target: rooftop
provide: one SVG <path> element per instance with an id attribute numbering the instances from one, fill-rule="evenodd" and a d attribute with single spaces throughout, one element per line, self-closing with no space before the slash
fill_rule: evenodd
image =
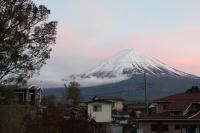
<path id="1" fill-rule="evenodd" d="M 197 104 L 200 105 L 200 94 L 199 92 L 197 93 L 181 93 L 165 97 L 155 100 L 154 103 L 162 104 L 166 104 L 169 105 L 169 106 L 165 112 L 158 113 L 152 114 L 147 117 L 140 118 L 139 120 L 145 120 L 149 121 L 156 120 L 173 120 L 181 121 L 179 120 L 192 121 L 200 121 L 200 111 L 198 108 L 194 110 L 192 109 L 188 109 L 192 106 L 189 105 L 193 105 Z"/>
<path id="2" fill-rule="evenodd" d="M 154 102 L 158 103 L 162 102 L 165 103 L 163 102 L 169 103 L 169 110 L 176 110 L 183 111 L 192 103 L 196 103 L 200 102 L 200 94 L 199 92 L 197 93 L 181 93 L 165 97 L 155 100 Z"/>
<path id="3" fill-rule="evenodd" d="M 120 101 L 124 101 L 124 99 L 116 97 L 110 96 L 95 96 L 95 98 L 94 96 L 92 100 L 109 100 Z"/>
<path id="4" fill-rule="evenodd" d="M 147 120 L 151 121 L 152 120 L 178 120 L 176 121 L 181 120 L 196 120 L 200 121 L 200 111 L 194 112 L 190 112 L 185 115 L 170 115 L 170 112 L 167 111 L 167 112 L 160 113 L 151 115 L 147 117 L 139 118 L 139 120 Z"/>
<path id="5" fill-rule="evenodd" d="M 94 100 L 87 102 L 87 104 L 92 103 L 101 103 L 112 104 L 114 102 L 111 101 L 103 100 L 99 99 L 101 100 Z"/>

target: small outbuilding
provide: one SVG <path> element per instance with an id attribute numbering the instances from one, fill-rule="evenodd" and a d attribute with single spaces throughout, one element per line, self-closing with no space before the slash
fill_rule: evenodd
<path id="1" fill-rule="evenodd" d="M 112 121 L 112 106 L 113 102 L 109 101 L 101 100 L 93 100 L 89 102 L 88 103 L 88 115 L 96 121 L 96 122 L 101 123 L 108 123 Z"/>
<path id="2" fill-rule="evenodd" d="M 15 89 L 16 97 L 16 102 L 20 104 L 27 104 L 35 106 L 40 107 L 41 103 L 42 93 L 42 89 L 38 87 L 34 86 L 32 86 L 28 88 L 23 88 Z"/>

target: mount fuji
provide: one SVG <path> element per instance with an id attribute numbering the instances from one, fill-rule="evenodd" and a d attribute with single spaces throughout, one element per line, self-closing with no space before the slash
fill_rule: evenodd
<path id="1" fill-rule="evenodd" d="M 80 74 L 76 74 L 69 76 L 66 80 L 67 84 L 71 81 L 77 81 L 81 86 L 80 90 L 83 97 L 86 101 L 92 99 L 90 98 L 96 95 L 100 95 L 115 96 L 123 98 L 126 100 L 140 100 L 140 101 L 144 99 L 144 73 L 146 73 L 148 96 L 149 99 L 152 99 L 176 93 L 183 92 L 193 86 L 200 86 L 200 78 L 194 75 L 189 74 L 173 68 L 152 57 L 143 54 L 133 49 L 127 49 L 118 53 L 107 60 L 103 62 L 96 67 L 86 72 Z M 58 90 L 62 91 L 60 94 L 63 96 L 63 92 L 63 88 L 49 89 L 53 93 L 47 93 L 50 94 L 57 93 Z"/>
<path id="2" fill-rule="evenodd" d="M 141 74 L 145 73 L 149 76 L 156 77 L 160 77 L 185 78 L 194 78 L 194 79 L 198 78 L 198 77 L 175 69 L 171 67 L 170 67 L 156 59 L 152 57 L 143 54 L 133 49 L 127 49 L 118 53 L 107 60 L 103 62 L 95 68 L 84 73 L 69 76 L 66 80 L 67 81 L 75 81 L 79 82 L 81 86 L 85 87 L 92 86 L 97 86 L 101 85 L 114 83 L 129 79 L 135 76 L 141 75 Z"/>

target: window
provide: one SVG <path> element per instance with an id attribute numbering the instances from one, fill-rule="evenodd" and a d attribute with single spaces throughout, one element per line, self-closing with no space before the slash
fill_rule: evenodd
<path id="1" fill-rule="evenodd" d="M 179 125 L 175 125 L 175 130 L 180 130 L 181 126 Z"/>
<path id="2" fill-rule="evenodd" d="M 151 125 L 151 131 L 157 131 L 158 126 L 156 125 Z"/>
<path id="3" fill-rule="evenodd" d="M 193 104 L 190 110 L 192 111 L 196 111 L 200 110 L 200 104 Z"/>
<path id="4" fill-rule="evenodd" d="M 162 125 L 162 131 L 168 132 L 169 130 L 169 129 L 168 125 Z"/>
<path id="5" fill-rule="evenodd" d="M 169 130 L 169 129 L 168 125 L 164 125 L 158 124 L 156 125 L 151 125 L 151 131 L 161 131 L 168 132 Z"/>
<path id="6" fill-rule="evenodd" d="M 170 116 L 177 116 L 181 115 L 181 112 L 179 111 L 172 111 L 171 113 L 170 111 Z"/>
<path id="7" fill-rule="evenodd" d="M 166 110 L 168 107 L 168 105 L 163 105 L 163 110 Z"/>
<path id="8" fill-rule="evenodd" d="M 102 106 L 100 105 L 93 105 L 93 111 L 96 112 L 100 112 L 102 110 Z"/>

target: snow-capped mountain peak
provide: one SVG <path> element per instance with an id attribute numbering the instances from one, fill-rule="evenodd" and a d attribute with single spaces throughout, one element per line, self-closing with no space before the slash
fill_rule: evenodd
<path id="1" fill-rule="evenodd" d="M 84 84 L 84 83 L 88 84 L 85 86 L 88 86 L 104 84 L 116 82 L 127 79 L 137 74 L 141 74 L 145 72 L 147 74 L 152 76 L 156 76 L 160 77 L 160 76 L 181 77 L 193 77 L 193 75 L 188 74 L 170 67 L 154 58 L 143 54 L 133 49 L 126 49 L 116 54 L 93 69 L 87 72 L 81 74 L 75 75 L 71 75 L 69 79 L 77 80 L 79 82 Z"/>

